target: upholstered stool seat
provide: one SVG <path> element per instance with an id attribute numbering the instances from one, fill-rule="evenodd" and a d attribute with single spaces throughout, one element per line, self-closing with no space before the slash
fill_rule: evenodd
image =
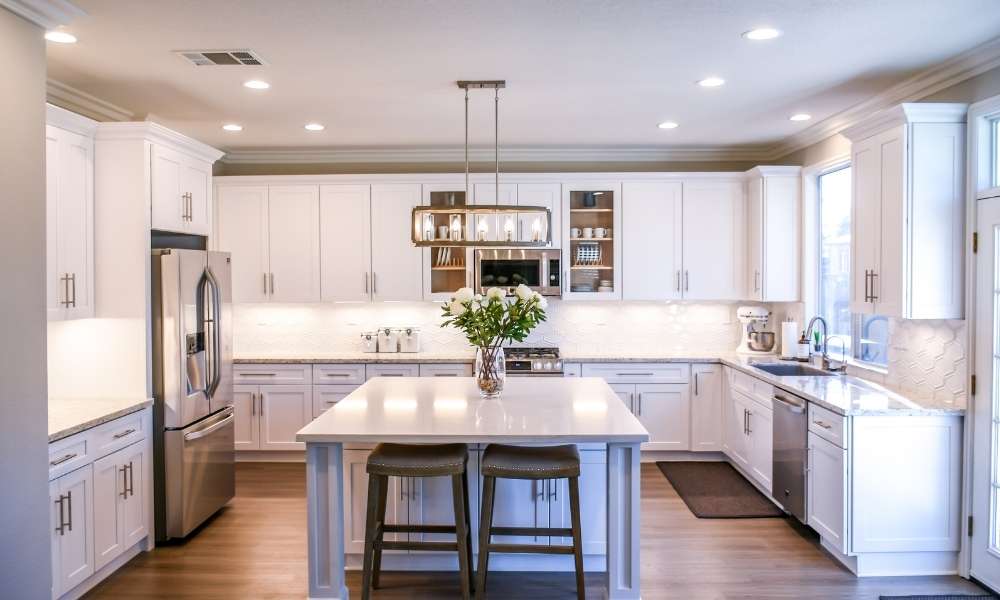
<path id="1" fill-rule="evenodd" d="M 575 445 L 566 445 L 541 447 L 508 446 L 491 443 L 483 453 L 481 463 L 481 475 L 486 476 L 511 479 L 552 479 L 580 476 L 580 456 Z"/>
<path id="2" fill-rule="evenodd" d="M 383 443 L 378 445 L 368 457 L 366 471 L 370 474 L 406 477 L 425 477 L 455 475 L 461 475 L 465 470 L 468 457 L 468 448 L 466 444 L 415 445 Z"/>

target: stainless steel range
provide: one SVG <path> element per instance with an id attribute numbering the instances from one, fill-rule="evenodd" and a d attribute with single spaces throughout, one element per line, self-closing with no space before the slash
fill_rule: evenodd
<path id="1" fill-rule="evenodd" d="M 552 347 L 508 347 L 504 349 L 507 375 L 520 376 L 563 376 L 563 367 L 558 348 Z"/>

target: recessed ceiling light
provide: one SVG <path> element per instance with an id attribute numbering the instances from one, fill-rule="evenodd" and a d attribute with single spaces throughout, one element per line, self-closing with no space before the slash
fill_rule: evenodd
<path id="1" fill-rule="evenodd" d="M 760 27 L 762 28 L 757 28 L 744 32 L 742 35 L 745 39 L 757 41 L 770 40 L 781 36 L 782 32 L 778 29 L 767 27 Z"/>
<path id="2" fill-rule="evenodd" d="M 233 123 L 224 124 L 222 128 L 227 131 L 234 132 L 238 132 L 243 130 L 243 126 Z"/>
<path id="3" fill-rule="evenodd" d="M 268 82 L 261 80 L 248 80 L 242 85 L 250 89 L 261 90 L 265 90 L 270 88 L 270 84 Z"/>
<path id="4" fill-rule="evenodd" d="M 303 127 L 309 131 L 323 131 L 325 128 L 325 126 L 319 123 L 308 123 Z"/>
<path id="5" fill-rule="evenodd" d="M 706 87 L 718 87 L 724 85 L 725 80 L 719 77 L 711 76 L 712 77 L 707 77 L 697 82 L 699 86 Z"/>
<path id="6" fill-rule="evenodd" d="M 64 44 L 70 44 L 78 42 L 76 36 L 64 31 L 49 31 L 45 33 L 44 38 L 49 41 Z"/>
<path id="7" fill-rule="evenodd" d="M 798 122 L 803 121 L 808 121 L 813 117 L 809 114 L 803 113 L 797 113 L 788 118 L 789 120 Z"/>
<path id="8" fill-rule="evenodd" d="M 678 127 L 678 123 L 671 121 L 666 121 L 658 124 L 658 128 L 663 129 L 673 129 Z"/>

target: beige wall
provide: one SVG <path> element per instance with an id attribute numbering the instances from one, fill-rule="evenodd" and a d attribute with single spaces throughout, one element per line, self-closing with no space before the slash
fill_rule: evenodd
<path id="1" fill-rule="evenodd" d="M 0 216 L 0 277 L 5 291 L 0 296 L 0 480 L 0 527 L 4 540 L 0 545 L 0 594 L 5 598 L 48 598 L 50 594 L 49 509 L 47 486 L 47 396 L 46 386 L 45 239 L 44 114 L 46 69 L 43 31 L 0 7 L 0 54 L 3 66 L 4 90 L 0 97 Z"/>

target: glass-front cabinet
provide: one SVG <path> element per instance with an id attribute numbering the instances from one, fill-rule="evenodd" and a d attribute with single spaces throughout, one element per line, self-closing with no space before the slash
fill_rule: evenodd
<path id="1" fill-rule="evenodd" d="M 471 286 L 472 262 L 472 248 L 439 246 L 424 247 L 424 300 L 444 300 L 450 298 L 455 291 L 462 287 Z M 437 213 L 425 215 L 422 226 L 422 238 L 440 240 L 465 239 L 472 233 L 472 224 L 467 222 L 465 215 L 458 214 Z M 461 207 L 471 204 L 471 199 L 466 199 L 466 193 L 461 184 L 424 184 L 422 205 L 435 208 Z"/>
<path id="2" fill-rule="evenodd" d="M 563 298 L 576 300 L 589 299 L 621 299 L 621 198 L 621 187 L 619 182 L 590 181 L 562 184 L 563 238 Z"/>

